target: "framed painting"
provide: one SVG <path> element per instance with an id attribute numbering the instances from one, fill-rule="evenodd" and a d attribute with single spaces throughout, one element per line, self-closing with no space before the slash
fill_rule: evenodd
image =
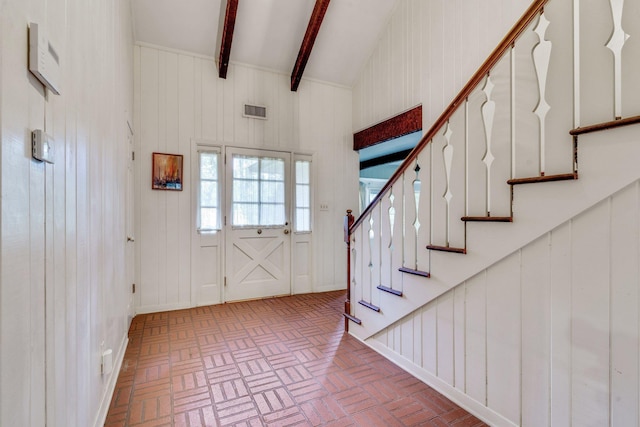
<path id="1" fill-rule="evenodd" d="M 175 154 L 157 153 L 153 152 L 152 155 L 152 189 L 157 190 L 167 190 L 182 191 L 183 187 L 183 156 Z"/>

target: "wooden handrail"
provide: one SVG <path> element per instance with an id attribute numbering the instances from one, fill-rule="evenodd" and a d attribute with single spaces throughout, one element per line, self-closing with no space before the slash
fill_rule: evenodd
<path id="1" fill-rule="evenodd" d="M 436 135 L 441 128 L 451 117 L 469 96 L 482 80 L 498 62 L 506 52 L 515 42 L 537 15 L 544 7 L 548 0 L 536 0 L 531 5 L 475 73 L 461 91 L 453 100 L 418 143 L 408 156 L 383 187 L 374 199 L 353 224 L 350 228 L 349 233 L 351 234 L 354 229 L 360 225 L 391 187 L 409 167 L 423 149 Z"/>

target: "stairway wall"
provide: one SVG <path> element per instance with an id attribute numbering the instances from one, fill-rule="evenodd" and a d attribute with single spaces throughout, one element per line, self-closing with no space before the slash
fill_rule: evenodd
<path id="1" fill-rule="evenodd" d="M 419 104 L 423 105 L 423 129 L 427 130 L 434 121 L 530 4 L 532 0 L 455 0 L 451 1 L 433 0 L 401 0 L 396 8 L 374 51 L 358 77 L 353 90 L 353 128 L 357 131 L 384 120 Z"/>
<path id="2" fill-rule="evenodd" d="M 596 0 L 580 11 L 580 2 L 549 1 L 543 13 L 550 27 L 525 33 L 514 49 L 517 100 L 508 108 L 509 60 L 503 60 L 490 73 L 491 89 L 477 88 L 468 99 L 468 112 L 458 110 L 447 124 L 455 131 L 448 135 L 444 126 L 416 159 L 422 188 L 419 200 L 413 200 L 415 174 L 412 165 L 352 234 L 352 312 L 363 324 L 349 323 L 351 333 L 492 425 L 638 425 L 639 374 L 640 192 L 638 125 L 580 136 L 578 144 L 578 180 L 514 186 L 513 200 L 501 196 L 491 216 L 508 216 L 512 201 L 513 223 L 470 223 L 460 226 L 461 215 L 483 216 L 483 203 L 490 204 L 489 191 L 510 193 L 505 176 L 483 185 L 486 169 L 466 162 L 481 158 L 488 150 L 487 122 L 494 125 L 493 150 L 513 157 L 511 179 L 572 172 L 571 128 L 640 114 L 639 83 L 632 76 L 640 72 L 638 3 L 621 0 Z M 487 25 L 484 7 L 432 1 L 421 4 L 401 2 L 379 46 L 354 89 L 354 130 L 422 102 L 427 128 L 466 81 L 458 76 L 468 65 L 462 52 L 483 42 L 464 38 Z M 443 151 L 451 145 L 456 155 L 469 149 L 462 174 L 447 176 L 462 163 L 449 163 L 445 182 Z M 460 201 L 442 216 L 442 195 L 451 188 Z M 399 265 L 430 271 L 429 279 L 397 273 Z M 466 249 L 466 255 L 424 249 L 427 244 L 444 245 Z M 531 57 L 539 43 L 552 46 L 548 62 Z M 403 291 L 401 299 L 375 289 L 379 282 Z M 614 69 L 615 44 L 621 53 L 622 76 L 617 80 Z M 552 106 L 547 117 L 536 117 L 541 97 Z M 496 115 L 489 120 L 481 107 L 495 101 Z M 420 26 L 423 22 L 438 23 L 446 15 L 450 26 Z M 361 300 L 381 308 L 377 313 L 356 303 Z M 515 145 L 508 149 L 509 129 L 515 129 Z M 622 18 L 616 25 L 612 9 L 623 9 Z M 477 15 L 479 24 L 469 24 L 470 10 Z M 515 111 L 514 123 L 509 125 L 506 110 Z M 630 39 L 621 44 L 620 24 Z M 501 37 L 514 22 L 521 10 L 500 33 Z M 418 218 L 422 226 L 417 231 L 413 226 Z"/>
<path id="3" fill-rule="evenodd" d="M 631 184 L 507 256 L 371 338 L 368 344 L 493 425 L 598 425 L 638 425 L 639 371 L 640 243 L 640 180 Z"/>

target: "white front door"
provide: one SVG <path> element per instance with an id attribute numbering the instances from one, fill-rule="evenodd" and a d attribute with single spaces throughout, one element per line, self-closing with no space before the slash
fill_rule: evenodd
<path id="1" fill-rule="evenodd" d="M 291 290 L 290 185 L 290 153 L 271 151 L 234 148 L 227 148 L 226 153 L 226 265 L 225 272 L 226 276 L 225 301 L 233 301 L 291 294 Z"/>

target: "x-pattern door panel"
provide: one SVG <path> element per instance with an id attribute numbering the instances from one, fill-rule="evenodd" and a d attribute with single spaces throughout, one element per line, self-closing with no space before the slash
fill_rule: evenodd
<path id="1" fill-rule="evenodd" d="M 261 235 L 257 235 L 257 230 L 235 230 L 231 251 L 227 253 L 231 265 L 227 295 L 227 300 L 234 300 L 288 294 L 290 290 L 289 277 L 289 248 L 288 239 L 284 238 L 283 230 L 270 229 L 263 231 Z"/>

